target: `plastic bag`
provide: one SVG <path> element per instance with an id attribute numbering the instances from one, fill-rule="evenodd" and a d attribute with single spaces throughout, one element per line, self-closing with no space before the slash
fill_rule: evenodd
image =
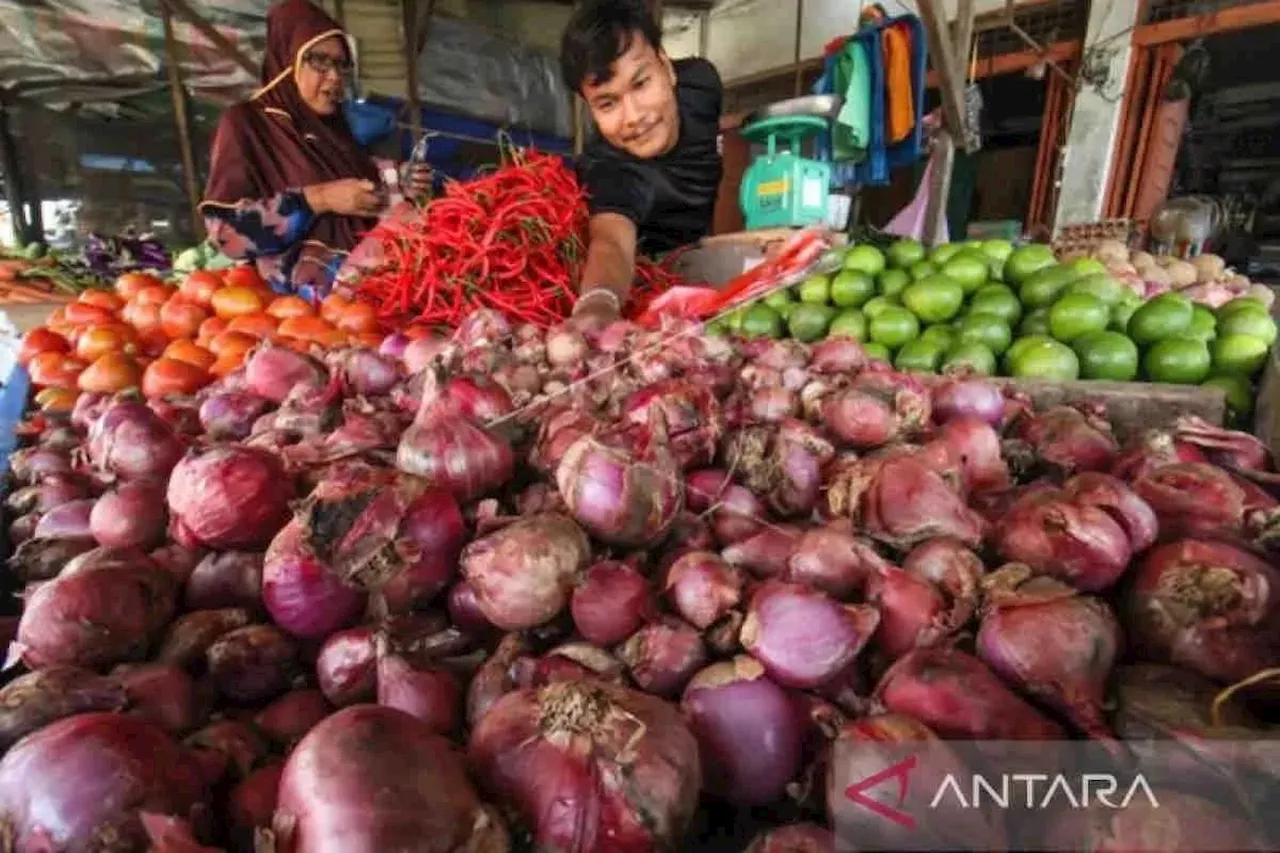
<path id="1" fill-rule="evenodd" d="M 909 204 L 895 215 L 893 219 L 883 228 L 883 232 L 923 242 L 925 236 L 927 211 L 930 197 L 931 176 L 936 163 L 932 155 L 928 161 L 915 196 Z M 944 221 L 938 241 L 944 243 L 949 241 L 948 227 Z"/>

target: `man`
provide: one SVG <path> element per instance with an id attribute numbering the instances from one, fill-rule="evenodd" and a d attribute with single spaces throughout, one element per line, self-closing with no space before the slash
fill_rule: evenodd
<path id="1" fill-rule="evenodd" d="M 637 252 L 659 254 L 699 240 L 709 232 L 722 171 L 718 140 L 723 88 L 715 66 L 699 57 L 672 62 L 661 46 L 661 30 L 641 0 L 587 0 L 575 12 L 562 36 L 561 69 L 568 88 L 584 97 L 599 134 L 587 146 L 577 170 L 590 198 L 589 244 L 573 321 L 581 328 L 598 328 L 619 317 L 632 283 Z"/>

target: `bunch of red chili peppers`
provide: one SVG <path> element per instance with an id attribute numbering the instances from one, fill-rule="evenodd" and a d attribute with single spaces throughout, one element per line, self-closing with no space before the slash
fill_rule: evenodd
<path id="1" fill-rule="evenodd" d="M 467 182 L 449 182 L 443 195 L 428 202 L 414 216 L 383 220 L 366 238 L 379 241 L 385 263 L 367 272 L 355 287 L 357 295 L 378 306 L 383 320 L 394 324 L 418 323 L 453 326 L 478 307 L 497 309 L 513 320 L 545 327 L 561 321 L 571 314 L 585 250 L 588 218 L 585 194 L 574 173 L 559 156 L 533 151 L 511 153 L 510 162 L 486 175 Z M 640 313 L 650 300 L 679 282 L 679 277 L 646 258 L 637 265 L 637 277 L 627 309 L 628 315 Z"/>

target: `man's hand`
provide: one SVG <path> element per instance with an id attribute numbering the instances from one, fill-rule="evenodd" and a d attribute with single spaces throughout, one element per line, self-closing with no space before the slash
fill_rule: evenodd
<path id="1" fill-rule="evenodd" d="M 611 291 L 603 289 L 591 289 L 584 292 L 578 299 L 569 322 L 574 327 L 584 333 L 598 333 L 611 323 L 620 319 L 620 299 Z"/>
<path id="2" fill-rule="evenodd" d="M 408 166 L 403 170 L 404 182 L 403 191 L 408 198 L 415 199 L 428 196 L 433 188 L 432 170 L 429 165 L 422 163 L 417 163 Z"/>
<path id="3" fill-rule="evenodd" d="M 307 187 L 303 191 L 309 205 L 316 214 L 331 213 L 339 215 L 369 217 L 377 216 L 384 208 L 384 201 L 373 182 L 356 178 L 350 178 L 328 182 Z"/>

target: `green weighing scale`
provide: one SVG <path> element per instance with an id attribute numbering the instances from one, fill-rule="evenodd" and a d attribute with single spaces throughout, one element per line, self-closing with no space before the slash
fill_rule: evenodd
<path id="1" fill-rule="evenodd" d="M 738 132 L 750 142 L 766 146 L 766 152 L 755 158 L 745 171 L 740 186 L 740 203 L 747 230 L 823 225 L 828 221 L 828 204 L 832 168 L 828 162 L 802 156 L 802 144 L 813 136 L 830 131 L 832 120 L 842 107 L 843 99 L 832 94 L 789 99 L 758 110 L 747 116 Z"/>

